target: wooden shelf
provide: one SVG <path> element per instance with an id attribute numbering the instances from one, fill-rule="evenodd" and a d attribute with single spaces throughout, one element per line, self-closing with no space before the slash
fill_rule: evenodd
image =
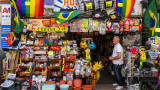
<path id="1" fill-rule="evenodd" d="M 33 58 L 28 58 L 30 59 L 21 59 L 21 62 L 33 62 Z"/>
<path id="2" fill-rule="evenodd" d="M 47 50 L 41 49 L 39 50 L 33 50 L 36 51 L 49 51 Z"/>
<path id="3" fill-rule="evenodd" d="M 48 60 L 55 61 L 60 61 L 64 59 L 62 58 L 53 58 L 55 59 L 50 59 Z"/>
<path id="4" fill-rule="evenodd" d="M 20 69 L 26 69 L 30 68 L 30 66 L 19 66 Z"/>
<path id="5" fill-rule="evenodd" d="M 57 70 L 58 69 L 59 71 L 60 67 L 61 66 L 48 66 L 48 69 L 53 70 Z"/>
<path id="6" fill-rule="evenodd" d="M 34 45 L 34 47 L 48 47 L 48 45 Z"/>
<path id="7" fill-rule="evenodd" d="M 46 67 L 35 67 L 35 70 L 41 70 L 46 69 Z"/>
<path id="8" fill-rule="evenodd" d="M 48 62 L 48 60 L 46 59 L 35 59 L 35 62 Z"/>

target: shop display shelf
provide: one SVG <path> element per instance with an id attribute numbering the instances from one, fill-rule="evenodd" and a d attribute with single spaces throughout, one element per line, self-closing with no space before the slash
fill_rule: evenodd
<path id="1" fill-rule="evenodd" d="M 21 62 L 33 62 L 33 58 L 25 59 L 24 60 L 22 57 Z"/>
<path id="2" fill-rule="evenodd" d="M 61 66 L 48 66 L 48 69 L 53 70 L 57 70 L 58 69 L 59 71 L 60 67 Z"/>
<path id="3" fill-rule="evenodd" d="M 49 51 L 47 50 L 41 49 L 39 50 L 33 50 L 36 51 Z"/>
<path id="4" fill-rule="evenodd" d="M 48 45 L 34 45 L 34 47 L 48 47 Z"/>
<path id="5" fill-rule="evenodd" d="M 52 59 L 49 60 L 53 61 L 62 61 L 64 59 L 62 58 L 56 58 Z"/>
<path id="6" fill-rule="evenodd" d="M 35 62 L 48 62 L 48 60 L 46 59 L 35 59 Z"/>
<path id="7" fill-rule="evenodd" d="M 41 70 L 46 69 L 46 67 L 35 67 L 35 70 Z"/>
<path id="8" fill-rule="evenodd" d="M 38 53 L 39 54 L 34 53 L 34 55 L 47 55 L 49 54 L 40 53 L 42 54 Z"/>
<path id="9" fill-rule="evenodd" d="M 34 44 L 20 44 L 23 45 L 30 46 L 34 46 Z"/>
<path id="10" fill-rule="evenodd" d="M 30 68 L 30 66 L 19 66 L 20 69 L 26 69 Z"/>

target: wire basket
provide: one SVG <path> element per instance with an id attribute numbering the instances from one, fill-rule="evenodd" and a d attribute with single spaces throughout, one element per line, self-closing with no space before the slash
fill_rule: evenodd
<path id="1" fill-rule="evenodd" d="M 158 56 L 158 52 L 149 51 L 149 54 L 150 58 L 155 60 L 155 58 L 156 60 Z"/>

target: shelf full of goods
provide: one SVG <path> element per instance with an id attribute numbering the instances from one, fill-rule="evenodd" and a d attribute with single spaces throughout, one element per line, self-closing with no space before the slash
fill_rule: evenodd
<path id="1" fill-rule="evenodd" d="M 128 50 L 127 57 L 125 59 L 125 67 L 127 74 L 127 85 L 129 89 L 131 89 L 133 85 L 133 83 L 137 83 L 136 84 L 134 87 L 139 88 L 143 88 L 139 86 L 144 86 L 142 85 L 144 84 L 140 85 L 140 84 L 144 82 L 152 82 L 157 83 L 157 76 L 159 76 L 159 73 L 158 75 L 159 65 L 159 53 L 160 55 L 159 48 L 159 42 L 160 38 L 156 36 L 157 37 L 152 37 L 148 38 L 148 41 L 147 41 L 145 46 L 134 46 L 129 48 Z M 158 78 L 158 84 L 160 84 L 159 81 L 159 77 Z M 152 85 L 151 86 L 152 88 Z M 156 87 L 157 89 L 157 86 Z"/>

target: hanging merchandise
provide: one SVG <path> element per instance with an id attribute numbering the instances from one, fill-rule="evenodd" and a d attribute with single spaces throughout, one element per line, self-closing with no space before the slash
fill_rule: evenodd
<path id="1" fill-rule="evenodd" d="M 94 31 L 99 31 L 99 21 L 97 20 L 93 20 L 93 27 Z"/>
<path id="2" fill-rule="evenodd" d="M 111 31 L 112 29 L 111 30 L 112 24 L 111 22 L 108 18 L 106 21 L 106 31 Z"/>
<path id="3" fill-rule="evenodd" d="M 96 46 L 94 42 L 91 42 L 89 46 L 90 46 L 91 50 L 93 50 L 97 47 Z"/>
<path id="4" fill-rule="evenodd" d="M 44 10 L 43 15 L 47 16 L 52 15 L 53 15 L 54 4 L 54 0 L 44 0 Z"/>
<path id="5" fill-rule="evenodd" d="M 89 32 L 93 32 L 94 31 L 93 28 L 93 19 L 91 18 L 89 18 L 89 23 L 88 28 Z"/>
<path id="6" fill-rule="evenodd" d="M 114 0 L 105 0 L 105 6 L 106 8 L 113 7 L 114 2 L 112 1 Z"/>
<path id="7" fill-rule="evenodd" d="M 120 21 L 121 19 L 121 15 L 119 13 L 118 14 L 116 10 L 112 11 L 109 15 L 109 19 L 112 21 Z"/>
<path id="8" fill-rule="evenodd" d="M 77 10 L 78 9 L 76 0 L 54 0 L 54 12 L 65 11 L 70 9 L 75 10 Z"/>
<path id="9" fill-rule="evenodd" d="M 122 20 L 119 22 L 120 28 L 121 29 L 119 29 L 121 33 L 124 31 L 124 20 Z"/>
<path id="10" fill-rule="evenodd" d="M 115 34 L 119 34 L 120 31 L 119 30 L 120 27 L 118 22 L 114 22 L 112 25 L 112 32 Z"/>
<path id="11" fill-rule="evenodd" d="M 94 2 L 94 10 L 98 10 L 100 7 L 100 0 L 93 0 Z"/>
<path id="12" fill-rule="evenodd" d="M 92 18 L 95 19 L 107 19 L 108 18 L 107 11 L 103 10 L 103 11 L 94 10 L 92 13 Z"/>
<path id="13" fill-rule="evenodd" d="M 77 0 L 78 10 L 82 11 L 81 12 L 81 13 L 85 13 L 89 12 L 93 10 L 93 4 L 92 0 Z"/>
<path id="14" fill-rule="evenodd" d="M 17 5 L 18 11 L 19 11 L 21 16 L 24 17 L 34 17 L 43 16 L 43 10 L 44 0 L 17 0 Z"/>
<path id="15" fill-rule="evenodd" d="M 107 34 L 106 33 L 106 20 L 101 20 L 100 24 L 99 25 L 99 33 L 103 35 Z"/>
<path id="16" fill-rule="evenodd" d="M 129 26 L 130 22 L 130 19 L 125 19 L 125 30 L 123 31 L 130 31 L 130 24 Z"/>
<path id="17" fill-rule="evenodd" d="M 80 14 L 81 12 L 77 10 L 78 11 L 66 11 L 54 12 L 53 14 L 56 19 L 56 20 L 58 24 L 62 24 L 64 22 L 68 21 L 73 18 Z"/>
<path id="18" fill-rule="evenodd" d="M 15 37 L 15 33 L 13 32 L 9 33 L 8 33 L 7 37 L 3 39 L 6 40 L 7 40 L 8 45 L 12 45 L 15 41 L 15 40 L 19 40 Z"/>
<path id="19" fill-rule="evenodd" d="M 160 9 L 160 0 L 156 0 L 157 8 L 159 11 Z"/>
<path id="20" fill-rule="evenodd" d="M 105 1 L 103 0 L 99 0 L 100 6 L 100 10 L 102 10 L 100 11 L 105 10 Z"/>
<path id="21" fill-rule="evenodd" d="M 14 31 L 15 29 L 15 33 L 20 34 L 21 31 L 22 33 L 24 26 L 24 24 L 20 18 L 19 13 L 17 9 L 17 7 L 14 1 L 15 0 L 12 0 L 10 1 L 13 12 L 14 16 L 13 15 L 14 21 L 15 25 L 14 23 L 15 26 Z M 22 9 L 21 8 L 21 10 L 22 10 Z"/>
<path id="22" fill-rule="evenodd" d="M 142 17 L 143 11 L 142 13 L 143 10 L 141 2 L 144 0 L 135 0 L 135 2 L 131 15 L 141 15 Z"/>
<path id="23" fill-rule="evenodd" d="M 150 36 L 157 36 L 155 35 L 159 36 L 159 32 L 155 32 L 155 29 L 159 27 L 158 15 L 156 5 L 155 0 L 151 0 L 151 2 L 147 9 L 146 10 L 144 14 L 144 22 L 147 27 L 150 28 Z"/>
<path id="24" fill-rule="evenodd" d="M 140 68 L 142 68 L 143 64 L 144 61 L 145 63 L 147 59 L 146 56 L 146 50 L 144 46 L 140 46 L 142 47 L 139 47 L 140 59 Z"/>
<path id="25" fill-rule="evenodd" d="M 118 1 L 117 6 L 118 10 L 117 8 L 118 11 L 117 12 L 122 15 L 122 17 L 126 18 L 130 17 L 131 14 L 135 3 L 135 0 L 116 0 Z"/>

